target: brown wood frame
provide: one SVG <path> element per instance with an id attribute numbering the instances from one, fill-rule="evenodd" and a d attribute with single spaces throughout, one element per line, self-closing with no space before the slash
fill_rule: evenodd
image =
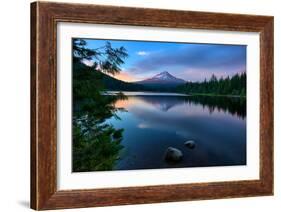
<path id="1" fill-rule="evenodd" d="M 39 210 L 48 209 L 70 208 L 130 204 L 208 199 L 242 197 L 266 195 L 273 195 L 273 16 L 262 16 L 216 13 L 135 8 L 74 4 L 39 2 L 33 2 L 31 6 L 31 208 Z M 259 32 L 260 36 L 260 180 L 221 182 L 150 186 L 80 190 L 57 190 L 56 141 L 56 112 L 57 108 L 56 91 L 56 54 L 56 27 L 58 22 L 93 23 L 159 27 L 182 28 L 252 32 Z"/>

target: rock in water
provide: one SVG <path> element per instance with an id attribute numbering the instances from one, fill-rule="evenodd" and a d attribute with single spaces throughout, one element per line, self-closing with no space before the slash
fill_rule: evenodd
<path id="1" fill-rule="evenodd" d="M 172 147 L 168 147 L 165 154 L 165 160 L 174 162 L 178 162 L 178 161 L 182 160 L 183 156 L 182 152 L 178 149 Z"/>
<path id="2" fill-rule="evenodd" d="M 195 142 L 193 140 L 189 140 L 185 142 L 184 145 L 191 149 L 193 149 L 195 146 Z"/>

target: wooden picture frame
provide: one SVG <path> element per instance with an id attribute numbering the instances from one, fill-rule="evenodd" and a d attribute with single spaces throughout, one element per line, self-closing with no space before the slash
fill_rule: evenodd
<path id="1" fill-rule="evenodd" d="M 132 204 L 209 199 L 243 197 L 254 196 L 273 195 L 273 17 L 265 16 L 216 13 L 136 8 L 58 3 L 34 2 L 31 6 L 31 208 L 38 210 L 102 206 Z M 57 81 L 56 74 L 57 68 L 56 59 L 57 55 L 56 28 L 58 22 L 109 24 L 179 28 L 238 31 L 245 32 L 258 32 L 260 36 L 260 167 L 260 180 L 249 180 L 225 182 L 219 182 L 148 186 L 78 190 L 57 190 L 57 132 L 57 95 L 56 91 Z"/>

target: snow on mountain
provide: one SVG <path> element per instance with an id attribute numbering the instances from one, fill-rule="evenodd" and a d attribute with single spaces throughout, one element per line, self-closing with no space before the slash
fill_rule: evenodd
<path id="1" fill-rule="evenodd" d="M 164 85 L 165 84 L 169 85 L 174 84 L 174 85 L 186 83 L 185 82 L 183 79 L 177 78 L 169 73 L 170 72 L 164 71 L 152 77 L 138 82 L 140 84 L 160 84 Z"/>

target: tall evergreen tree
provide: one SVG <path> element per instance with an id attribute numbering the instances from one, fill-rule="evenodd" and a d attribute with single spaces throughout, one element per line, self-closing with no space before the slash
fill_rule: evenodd
<path id="1" fill-rule="evenodd" d="M 113 48 L 108 41 L 104 46 L 93 49 L 89 48 L 85 39 L 73 39 L 73 53 L 72 57 L 73 65 L 73 115 L 72 119 L 73 127 L 73 171 L 112 170 L 119 157 L 120 152 L 122 148 L 121 142 L 123 129 L 116 129 L 112 126 L 104 123 L 107 118 L 116 117 L 116 109 L 113 104 L 116 98 L 102 95 L 104 88 L 101 78 L 100 72 L 115 74 L 121 71 L 121 66 L 128 55 L 124 47 L 117 48 Z M 92 66 L 85 65 L 90 62 Z"/>

